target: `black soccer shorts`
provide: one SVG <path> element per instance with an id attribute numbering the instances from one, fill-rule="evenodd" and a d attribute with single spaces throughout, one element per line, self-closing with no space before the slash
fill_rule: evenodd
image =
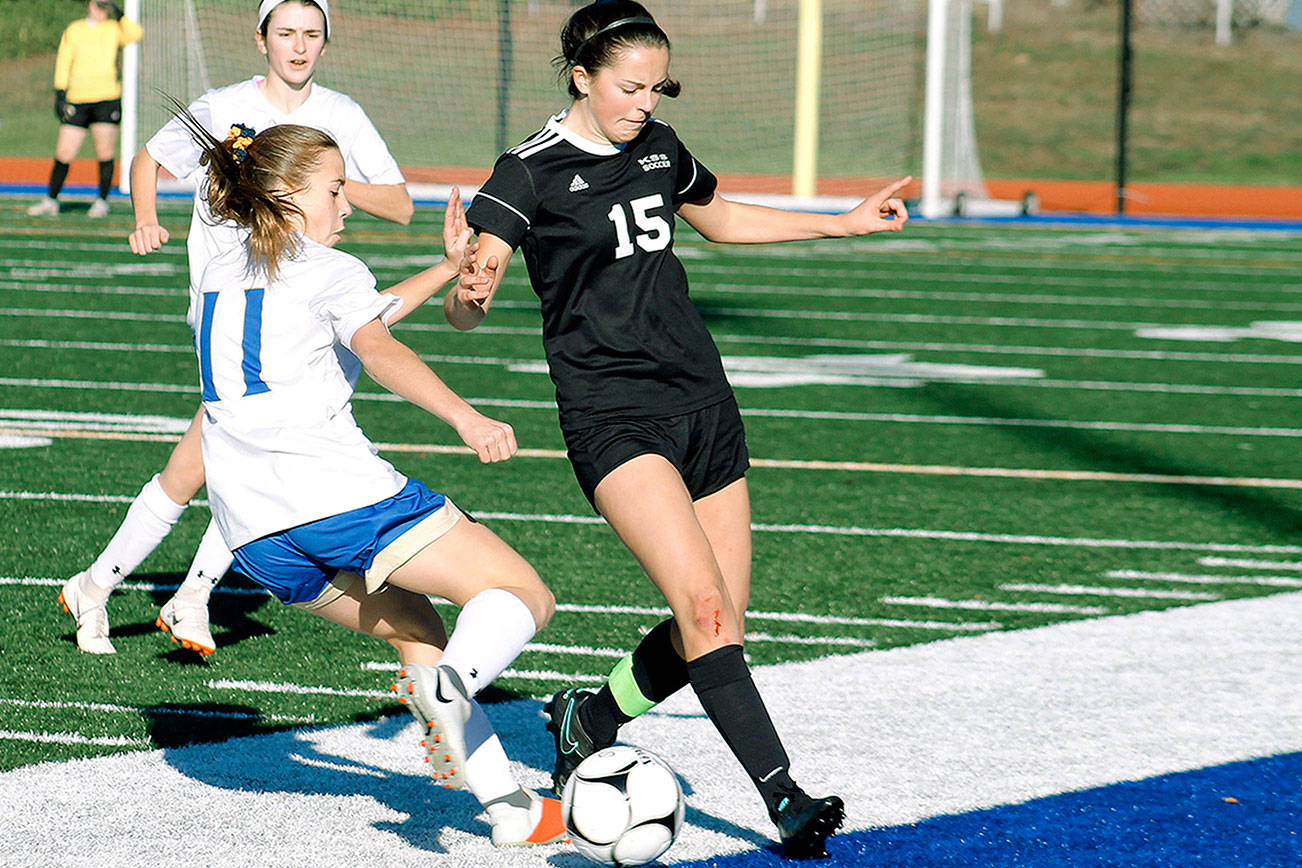
<path id="1" fill-rule="evenodd" d="M 619 466 L 635 457 L 646 454 L 662 455 L 676 467 L 694 501 L 715 493 L 744 476 L 750 465 L 744 429 L 736 399 L 731 395 L 723 401 L 696 411 L 676 416 L 643 418 L 618 418 L 571 430 L 563 430 L 572 467 L 582 491 L 595 510 L 594 491 L 601 480 Z"/>
<path id="2" fill-rule="evenodd" d="M 65 103 L 60 119 L 63 124 L 84 128 L 88 128 L 91 124 L 120 124 L 122 111 L 120 99 L 88 103 Z"/>

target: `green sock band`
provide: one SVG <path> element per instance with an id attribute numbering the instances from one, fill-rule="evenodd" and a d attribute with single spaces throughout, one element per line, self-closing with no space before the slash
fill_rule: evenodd
<path id="1" fill-rule="evenodd" d="M 632 670 L 632 655 L 629 654 L 620 659 L 612 670 L 608 680 L 608 685 L 620 710 L 630 718 L 635 718 L 655 707 L 657 703 L 646 698 L 639 688 Z"/>

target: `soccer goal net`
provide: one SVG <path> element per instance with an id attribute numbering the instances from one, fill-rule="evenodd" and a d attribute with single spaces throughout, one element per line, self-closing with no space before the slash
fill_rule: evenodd
<path id="1" fill-rule="evenodd" d="M 672 75 L 683 83 L 682 98 L 663 101 L 658 112 L 731 192 L 791 193 L 801 127 L 814 144 L 802 157 L 820 195 L 862 196 L 883 179 L 922 174 L 927 28 L 927 3 L 917 0 L 654 0 L 648 4 L 673 42 Z M 560 27 L 577 4 L 560 0 L 331 0 L 331 41 L 316 73 L 319 83 L 347 93 L 364 107 L 412 181 L 473 184 L 483 179 L 500 151 L 519 142 L 570 102 L 550 63 L 558 51 Z M 186 102 L 209 90 L 267 71 L 254 43 L 257 0 L 137 0 L 147 37 L 141 42 L 134 133 L 137 147 L 168 119 L 164 94 Z M 948 120 L 940 172 L 945 172 L 943 195 L 982 194 L 974 140 L 957 135 L 962 121 L 964 33 L 952 22 L 944 63 L 950 85 L 942 101 Z M 970 0 L 947 0 L 951 21 L 970 14 Z M 819 25 L 813 40 L 807 30 L 812 7 Z"/>

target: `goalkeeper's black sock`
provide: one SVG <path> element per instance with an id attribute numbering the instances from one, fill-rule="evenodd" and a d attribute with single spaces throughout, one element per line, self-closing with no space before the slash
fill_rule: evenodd
<path id="1" fill-rule="evenodd" d="M 597 744 L 614 742 L 619 727 L 663 701 L 688 683 L 687 666 L 674 648 L 672 641 L 673 620 L 669 619 L 657 625 L 646 635 L 632 653 L 617 663 L 605 685 L 579 707 L 577 714 L 584 729 Z"/>
<path id="2" fill-rule="evenodd" d="M 691 684 L 707 714 L 756 787 L 770 812 L 775 814 L 779 805 L 796 787 L 788 772 L 789 760 L 760 695 L 754 684 L 740 645 L 728 645 L 686 663 Z"/>
<path id="3" fill-rule="evenodd" d="M 47 191 L 48 198 L 57 199 L 63 187 L 71 165 L 56 159 L 53 164 L 52 170 L 50 176 Z"/>
<path id="4" fill-rule="evenodd" d="M 112 186 L 112 182 L 115 163 L 114 159 L 99 161 L 98 166 L 98 197 L 101 199 L 106 199 Z"/>

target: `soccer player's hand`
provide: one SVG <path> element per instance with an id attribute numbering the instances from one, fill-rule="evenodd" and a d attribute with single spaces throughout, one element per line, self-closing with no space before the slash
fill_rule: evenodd
<path id="1" fill-rule="evenodd" d="M 129 236 L 129 244 L 133 253 L 143 256 L 159 249 L 169 240 L 170 236 L 167 230 L 158 223 L 139 225 Z"/>
<path id="2" fill-rule="evenodd" d="M 518 448 L 513 429 L 509 424 L 486 417 L 476 411 L 457 421 L 454 427 L 465 444 L 475 451 L 482 463 L 490 463 L 507 460 L 515 454 Z"/>
<path id="3" fill-rule="evenodd" d="M 856 236 L 885 231 L 900 231 L 908 219 L 908 212 L 902 199 L 896 197 L 897 193 L 913 180 L 910 176 L 888 185 L 866 199 L 857 207 L 844 215 L 847 236 Z"/>
<path id="4" fill-rule="evenodd" d="M 454 290 L 458 302 L 467 307 L 482 308 L 492 291 L 499 266 L 497 256 L 491 256 L 481 265 L 478 261 L 478 245 L 470 245 L 463 256 L 457 288 Z"/>
<path id="5" fill-rule="evenodd" d="M 66 90 L 55 90 L 55 96 L 54 109 L 56 117 L 62 123 L 68 121 L 67 112 Z"/>
<path id="6" fill-rule="evenodd" d="M 451 190 L 446 208 L 443 229 L 443 239 L 446 261 L 459 272 L 468 251 L 472 233 L 466 220 L 464 205 L 460 197 L 459 187 L 454 186 Z"/>

